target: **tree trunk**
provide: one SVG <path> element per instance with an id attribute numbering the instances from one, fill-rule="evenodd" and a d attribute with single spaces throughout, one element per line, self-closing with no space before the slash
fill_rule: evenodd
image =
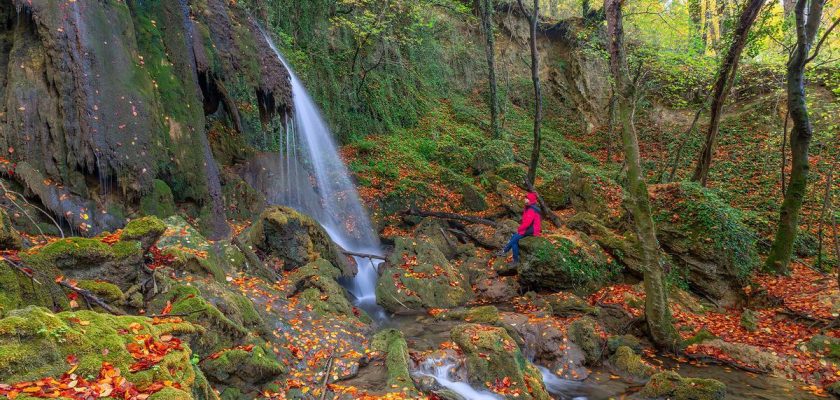
<path id="1" fill-rule="evenodd" d="M 495 67 L 495 44 L 493 18 L 495 5 L 493 0 L 479 0 L 480 4 L 481 19 L 485 37 L 485 49 L 488 67 L 488 73 L 489 93 L 488 104 L 490 109 L 491 123 L 491 133 L 493 138 L 499 139 L 502 136 L 499 128 L 499 109 L 498 90 Z"/>
<path id="2" fill-rule="evenodd" d="M 524 15 L 528 16 L 530 27 L 531 70 L 534 89 L 535 109 L 533 134 L 534 138 L 531 157 L 527 177 L 528 186 L 535 185 L 536 174 L 539 160 L 541 144 L 542 100 L 540 79 L 539 74 L 539 54 L 537 46 L 537 28 L 539 21 L 539 0 L 533 0 L 533 13 L 529 15 L 521 0 L 516 0 Z"/>
<path id="3" fill-rule="evenodd" d="M 796 44 L 787 66 L 787 94 L 788 106 L 793 126 L 790 133 L 791 161 L 791 173 L 784 200 L 781 207 L 778 228 L 765 265 L 766 270 L 787 275 L 790 271 L 789 265 L 792 257 L 793 245 L 798 229 L 800 212 L 806 191 L 809 169 L 809 146 L 813 133 L 806 102 L 804 74 L 810 51 L 818 31 L 824 4 L 823 0 L 798 0 L 795 7 L 796 25 Z"/>
<path id="4" fill-rule="evenodd" d="M 713 153 L 718 134 L 723 107 L 734 80 L 736 73 L 740 56 L 746 44 L 750 30 L 766 0 L 750 0 L 741 15 L 729 49 L 719 68 L 713 91 L 712 103 L 710 113 L 710 121 L 705 144 L 696 165 L 692 181 L 699 181 L 702 186 L 706 186 Z"/>
<path id="5" fill-rule="evenodd" d="M 629 205 L 635 224 L 636 233 L 640 243 L 643 266 L 643 275 L 646 298 L 645 303 L 645 315 L 652 339 L 659 348 L 672 351 L 676 349 L 678 338 L 673 322 L 667 298 L 663 272 L 659 260 L 660 250 L 653 221 L 647 188 L 641 168 L 638 139 L 631 118 L 634 89 L 629 80 L 624 45 L 622 15 L 622 0 L 604 0 L 607 19 L 610 62 L 610 69 L 615 83 L 618 117 L 622 127 L 622 136 L 627 172 L 627 188 L 630 198 Z"/>

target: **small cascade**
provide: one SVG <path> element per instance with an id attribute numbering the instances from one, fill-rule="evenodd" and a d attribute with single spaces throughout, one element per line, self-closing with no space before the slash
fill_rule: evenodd
<path id="1" fill-rule="evenodd" d="M 454 377 L 454 371 L 457 365 L 456 360 L 436 358 L 428 358 L 419 365 L 419 369 L 415 373 L 416 375 L 433 377 L 440 386 L 449 390 L 461 396 L 466 399 L 475 400 L 499 400 L 501 397 L 489 391 L 478 391 L 465 382 L 463 382 Z"/>
<path id="2" fill-rule="evenodd" d="M 280 156 L 271 169 L 278 172 L 272 178 L 272 185 L 268 197 L 269 203 L 289 206 L 309 215 L 319 222 L 337 244 L 348 251 L 377 255 L 381 254 L 381 245 L 344 163 L 340 157 L 332 135 L 317 106 L 311 98 L 303 84 L 267 34 L 263 32 L 265 39 L 290 74 L 294 107 L 294 117 L 285 121 L 285 131 L 280 134 Z M 376 304 L 375 289 L 378 277 L 377 268 L 379 262 L 363 258 L 356 258 L 358 273 L 347 289 L 358 299 L 357 305 L 378 319 L 384 318 L 384 311 Z"/>
<path id="3" fill-rule="evenodd" d="M 537 367 L 541 372 L 544 384 L 549 393 L 561 400 L 588 400 L 588 397 L 579 395 L 583 390 L 586 385 L 580 382 L 563 379 L 554 374 L 547 368 L 537 365 Z"/>

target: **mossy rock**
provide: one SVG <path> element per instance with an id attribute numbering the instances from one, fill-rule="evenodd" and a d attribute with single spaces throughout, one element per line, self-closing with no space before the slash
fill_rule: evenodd
<path id="1" fill-rule="evenodd" d="M 509 388 L 512 392 L 518 390 L 519 395 L 507 394 L 501 395 L 507 399 L 534 399 L 547 400 L 551 398 L 544 387 L 540 371 L 524 357 L 516 343 L 503 328 L 474 324 L 465 324 L 454 327 L 450 333 L 451 338 L 459 347 L 466 357 L 466 366 L 471 384 L 475 387 L 491 390 L 493 382 L 509 379 L 511 383 Z"/>
<path id="2" fill-rule="evenodd" d="M 569 317 L 575 315 L 581 314 L 598 315 L 598 308 L 592 306 L 586 301 L 572 293 L 566 292 L 559 292 L 549 295 L 543 296 L 543 300 L 551 307 L 552 314 L 559 317 Z"/>
<path id="3" fill-rule="evenodd" d="M 827 391 L 837 397 L 840 397 L 840 381 L 839 381 L 832 384 L 827 387 Z"/>
<path id="4" fill-rule="evenodd" d="M 512 164 L 506 164 L 499 167 L 495 170 L 495 174 L 506 181 L 514 185 L 520 186 L 523 185 L 526 179 L 527 173 L 526 169 L 522 165 L 516 164 L 510 163 Z"/>
<path id="5" fill-rule="evenodd" d="M 585 168 L 579 164 L 575 164 L 572 168 L 568 183 L 566 189 L 571 205 L 579 212 L 587 212 L 594 215 L 603 221 L 610 221 L 614 219 L 610 212 L 607 195 L 607 190 L 612 189 L 621 192 L 621 187 L 611 180 Z"/>
<path id="6" fill-rule="evenodd" d="M 409 365 L 410 359 L 407 344 L 401 331 L 394 329 L 386 329 L 375 334 L 371 340 L 370 350 L 381 353 L 385 355 L 385 365 L 387 372 L 387 387 L 393 390 L 398 390 L 410 396 L 419 396 L 420 394 L 414 384 L 409 372 Z"/>
<path id="7" fill-rule="evenodd" d="M 617 271 L 617 266 L 610 262 L 599 246 L 581 233 L 578 239 L 563 237 L 554 237 L 550 239 L 545 237 L 526 237 L 519 242 L 522 253 L 522 260 L 518 267 L 519 278 L 522 284 L 529 289 L 558 291 L 567 290 L 587 290 L 596 288 L 612 279 Z"/>
<path id="8" fill-rule="evenodd" d="M 338 245 L 334 243 L 324 229 L 313 219 L 291 208 L 275 206 L 265 210 L 251 228 L 250 234 L 251 243 L 261 250 L 279 258 L 284 262 L 284 268 L 288 270 L 296 269 L 320 258 L 324 258 L 342 270 L 347 276 L 355 274 L 355 266 L 350 264 Z"/>
<path id="9" fill-rule="evenodd" d="M 449 310 L 438 315 L 437 318 L 444 320 L 462 320 L 466 322 L 492 325 L 500 323 L 500 314 L 498 309 L 495 306 L 489 305 L 463 309 Z"/>
<path id="10" fill-rule="evenodd" d="M 428 217 L 422 220 L 417 226 L 414 231 L 415 237 L 427 241 L 438 249 L 450 260 L 457 258 L 466 252 L 468 246 L 461 244 L 457 237 L 448 230 L 449 227 L 446 222 L 436 218 Z"/>
<path id="11" fill-rule="evenodd" d="M 640 393 L 643 396 L 656 399 L 665 398 L 676 400 L 724 400 L 726 397 L 726 386 L 721 382 L 713 379 L 685 378 L 681 377 L 678 373 L 671 371 L 666 371 L 654 374 Z"/>
<path id="12" fill-rule="evenodd" d="M 683 348 L 687 347 L 691 345 L 713 340 L 718 338 L 713 334 L 706 329 L 702 329 L 693 336 L 683 341 L 681 345 Z"/>
<path id="13" fill-rule="evenodd" d="M 510 164 L 514 162 L 514 155 L 511 147 L 509 143 L 501 140 L 493 140 L 475 152 L 471 165 L 475 173 L 479 174 L 487 172 L 493 172 L 499 167 L 506 164 Z"/>
<path id="14" fill-rule="evenodd" d="M 287 367 L 280 363 L 271 350 L 262 345 L 256 345 L 249 350 L 245 348 L 235 348 L 217 353 L 218 357 L 205 359 L 200 365 L 209 379 L 216 382 L 241 388 L 250 385 L 261 385 L 287 372 Z"/>
<path id="15" fill-rule="evenodd" d="M 136 219 L 129 222 L 122 231 L 120 236 L 120 240 L 127 241 L 139 241 L 143 249 L 147 250 L 156 243 L 159 238 L 163 235 L 167 228 L 164 222 L 155 216 L 148 216 Z"/>
<path id="16" fill-rule="evenodd" d="M 614 370 L 621 375 L 630 379 L 640 381 L 645 380 L 650 377 L 655 373 L 655 369 L 644 361 L 634 350 L 626 346 L 619 346 L 609 360 Z"/>
<path id="17" fill-rule="evenodd" d="M 223 282 L 225 279 L 225 270 L 207 255 L 197 254 L 179 247 L 168 247 L 163 249 L 163 254 L 172 257 L 171 267 L 177 271 L 184 271 L 199 275 L 209 276 L 218 282 Z"/>
<path id="18" fill-rule="evenodd" d="M 585 360 L 588 365 L 595 365 L 600 362 L 603 355 L 603 340 L 597 330 L 597 322 L 593 319 L 589 317 L 585 317 L 572 322 L 568 329 L 568 335 L 570 340 L 581 348 L 585 355 Z"/>
<path id="19" fill-rule="evenodd" d="M 443 166 L 455 171 L 466 171 L 470 166 L 473 159 L 473 155 L 467 147 L 456 145 L 445 145 L 437 147 L 432 160 Z"/>
<path id="20" fill-rule="evenodd" d="M 228 219 L 239 221 L 249 221 L 257 217 L 265 209 L 267 202 L 265 196 L 240 177 L 230 172 L 225 172 L 222 177 L 223 179 L 222 193 L 226 204 L 226 212 Z"/>
<path id="21" fill-rule="evenodd" d="M 27 276 L 7 263 L 0 263 L 0 317 L 4 317 L 13 310 L 27 306 L 40 306 L 52 309 L 65 310 L 69 309 L 69 302 L 64 291 L 53 280 L 41 279 L 41 284 L 36 284 Z M 37 275 L 46 276 L 57 276 L 62 273 L 52 266 L 30 266 Z"/>
<path id="22" fill-rule="evenodd" d="M 19 233 L 15 230 L 9 217 L 5 210 L 0 210 L 0 250 L 18 250 L 22 248 L 23 242 Z"/>
<path id="23" fill-rule="evenodd" d="M 568 172 L 565 174 L 545 181 L 535 187 L 537 192 L 549 208 L 556 210 L 567 208 L 572 203 L 568 192 L 569 178 Z"/>
<path id="24" fill-rule="evenodd" d="M 44 308 L 31 306 L 12 312 L 0 322 L 0 381 L 10 383 L 33 380 L 45 377 L 58 377 L 70 369 L 66 356 L 76 356 L 79 365 L 75 371 L 79 376 L 98 375 L 103 362 L 107 362 L 120 369 L 127 380 L 140 387 L 146 386 L 153 382 L 170 381 L 180 384 L 180 390 L 188 394 L 201 379 L 196 378 L 202 373 L 193 368 L 190 361 L 192 354 L 188 345 L 182 345 L 182 349 L 169 352 L 156 367 L 132 373 L 129 367 L 136 361 L 125 346 L 135 341 L 136 334 L 149 334 L 156 341 L 160 341 L 164 335 L 192 335 L 200 333 L 201 329 L 187 322 L 153 324 L 150 318 L 130 316 L 117 316 L 89 311 L 65 312 L 54 314 Z"/>
<path id="25" fill-rule="evenodd" d="M 194 351 L 199 355 L 206 356 L 222 349 L 234 347 L 248 337 L 250 332 L 243 324 L 243 319 L 236 304 L 228 304 L 223 297 L 217 294 L 212 297 L 213 302 L 226 305 L 222 306 L 231 316 L 226 315 L 223 311 L 207 298 L 211 296 L 202 293 L 198 288 L 168 281 L 170 288 L 169 292 L 157 296 L 152 305 L 152 309 L 162 309 L 168 301 L 172 306 L 170 313 L 184 315 L 184 319 L 205 329 L 205 333 L 192 338 L 190 344 Z"/>
<path id="26" fill-rule="evenodd" d="M 109 303 L 117 303 L 123 300 L 124 294 L 122 290 L 117 286 L 108 282 L 99 280 L 83 280 L 78 282 L 76 286 L 81 289 L 89 291 L 98 297 Z"/>
<path id="27" fill-rule="evenodd" d="M 161 218 L 166 218 L 175 214 L 176 212 L 174 199 L 172 191 L 168 185 L 162 180 L 156 179 L 152 182 L 151 191 L 141 197 L 140 204 L 140 211 L 143 215 L 154 216 Z"/>
<path id="28" fill-rule="evenodd" d="M 640 354 L 643 348 L 640 339 L 632 335 L 626 334 L 618 336 L 610 336 L 607 340 L 608 349 L 610 353 L 615 353 L 619 347 L 627 347 L 634 351 L 635 353 Z"/>
<path id="29" fill-rule="evenodd" d="M 725 306 L 738 302 L 743 296 L 743 287 L 747 285 L 748 278 L 759 262 L 757 251 L 757 234 L 744 223 L 743 213 L 732 207 L 712 191 L 694 183 L 675 183 L 654 186 L 651 197 L 658 237 L 664 249 L 671 254 L 679 267 L 685 271 L 685 278 L 692 289 L 703 294 Z"/>
<path id="30" fill-rule="evenodd" d="M 836 338 L 823 335 L 815 335 L 806 343 L 807 349 L 813 352 L 825 354 L 825 357 L 837 363 L 840 363 L 840 338 Z"/>
<path id="31" fill-rule="evenodd" d="M 486 210 L 488 206 L 485 196 L 477 187 L 471 184 L 465 184 L 460 186 L 459 192 L 463 197 L 463 205 L 467 210 L 478 212 Z"/>
<path id="32" fill-rule="evenodd" d="M 98 239 L 91 239 L 75 237 L 58 240 L 43 247 L 20 253 L 21 260 L 28 266 L 41 270 L 52 268 L 57 268 L 68 277 L 80 280 L 102 280 L 110 282 L 122 288 L 127 288 L 134 284 L 143 266 L 143 250 L 139 241 L 122 240 L 110 245 Z"/>
<path id="33" fill-rule="evenodd" d="M 395 241 L 395 249 L 389 258 L 376 288 L 377 300 L 385 309 L 394 312 L 433 308 L 452 308 L 465 304 L 470 295 L 471 289 L 465 276 L 447 260 L 445 256 L 432 244 L 424 240 L 398 237 Z"/>

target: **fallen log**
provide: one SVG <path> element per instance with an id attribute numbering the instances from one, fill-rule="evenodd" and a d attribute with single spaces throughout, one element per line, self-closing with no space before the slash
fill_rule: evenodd
<path id="1" fill-rule="evenodd" d="M 493 227 L 498 227 L 498 223 L 494 221 L 485 218 L 463 215 L 452 213 L 428 211 L 419 210 L 412 208 L 402 213 L 406 215 L 424 217 L 430 217 L 451 220 L 467 222 L 469 223 L 487 225 Z"/>
<path id="2" fill-rule="evenodd" d="M 385 260 L 387 259 L 385 257 L 374 254 L 365 253 L 348 251 L 349 250 L 341 250 L 342 253 L 349 256 L 372 259 Z"/>

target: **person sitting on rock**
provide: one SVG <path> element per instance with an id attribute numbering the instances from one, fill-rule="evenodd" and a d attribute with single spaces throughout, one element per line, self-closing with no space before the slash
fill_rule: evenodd
<path id="1" fill-rule="evenodd" d="M 507 252 L 512 250 L 513 256 L 513 263 L 519 263 L 520 259 L 519 242 L 522 238 L 530 236 L 541 236 L 541 211 L 537 203 L 537 193 L 533 192 L 529 192 L 526 196 L 526 204 L 523 212 L 522 221 L 515 234 L 514 233 L 509 242 L 497 255 L 504 256 Z"/>

